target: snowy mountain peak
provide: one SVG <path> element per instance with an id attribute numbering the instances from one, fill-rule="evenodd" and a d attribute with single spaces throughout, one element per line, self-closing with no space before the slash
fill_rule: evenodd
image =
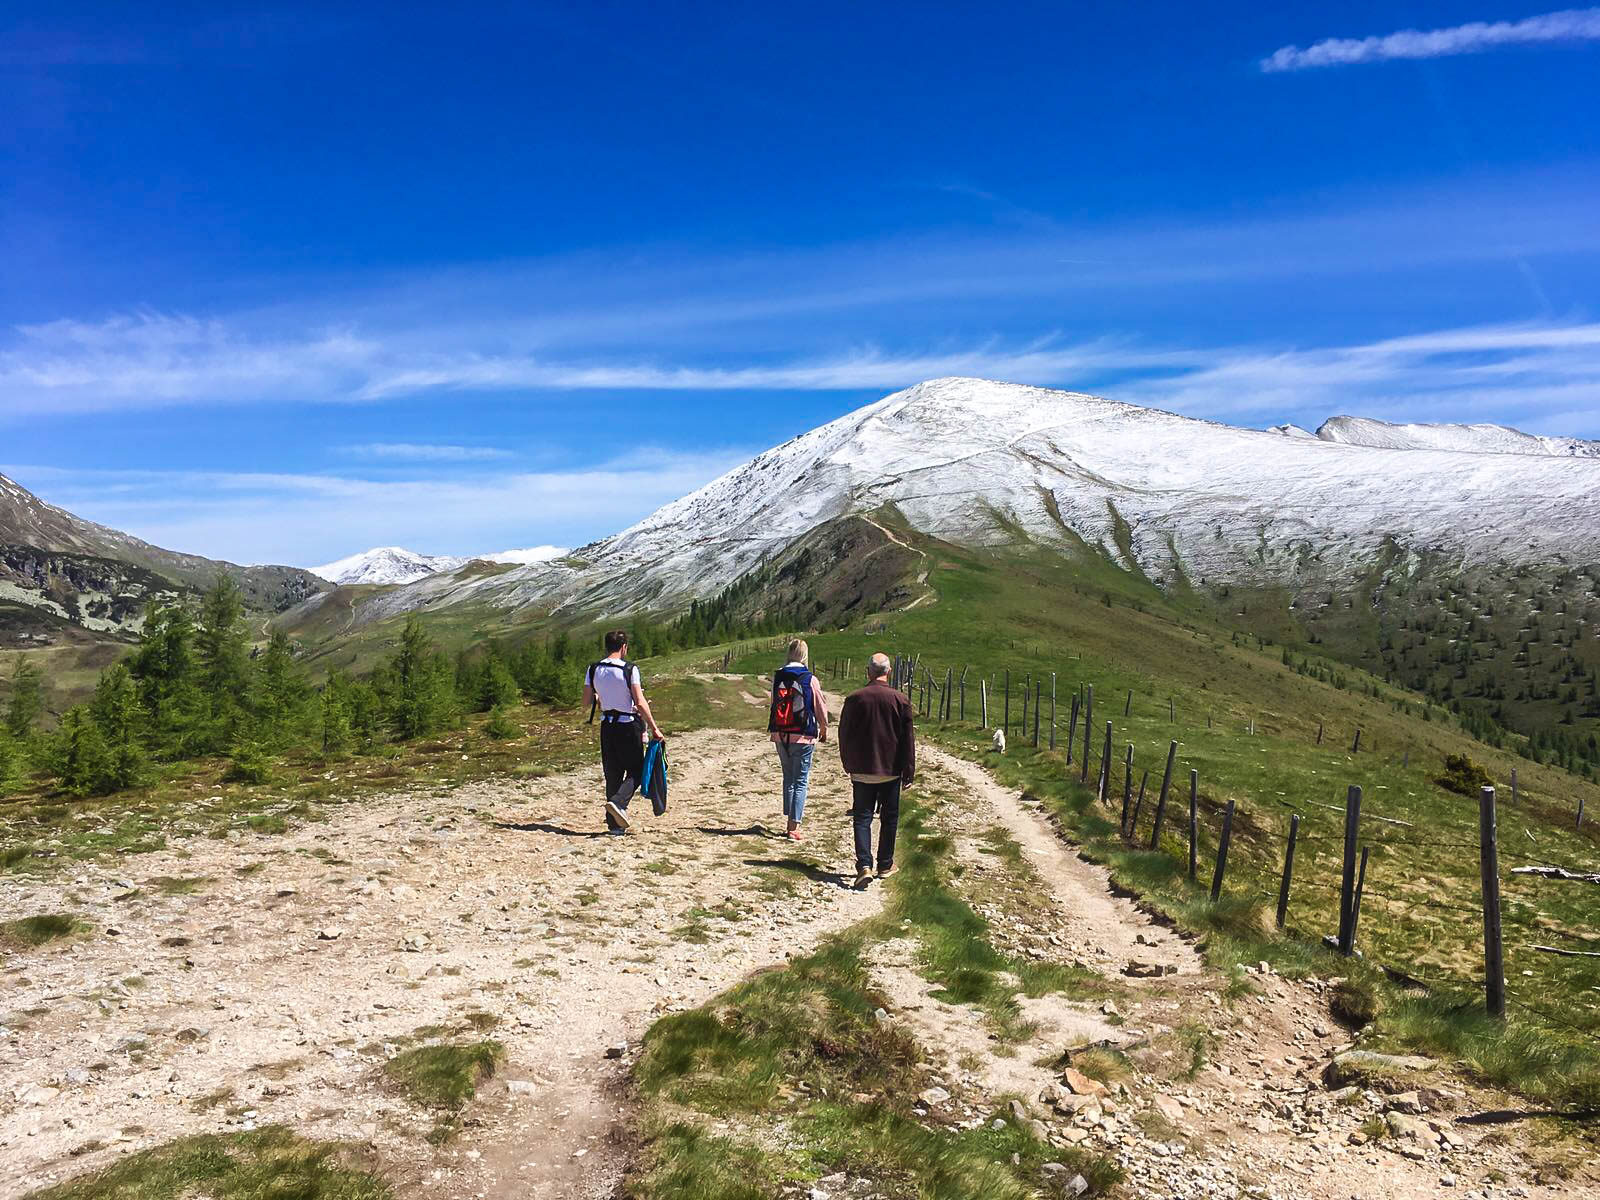
<path id="1" fill-rule="evenodd" d="M 463 557 L 422 555 L 400 547 L 379 547 L 320 566 L 311 568 L 313 574 L 337 584 L 399 584 L 411 582 L 439 572 L 457 569 L 469 560 Z"/>
<path id="2" fill-rule="evenodd" d="M 437 574 L 454 571 L 473 561 L 485 561 L 498 564 L 522 565 L 546 562 L 567 553 L 564 548 L 544 545 L 530 548 L 507 550 L 472 556 L 425 555 L 400 547 L 379 547 L 311 569 L 314 574 L 335 584 L 405 584 Z"/>

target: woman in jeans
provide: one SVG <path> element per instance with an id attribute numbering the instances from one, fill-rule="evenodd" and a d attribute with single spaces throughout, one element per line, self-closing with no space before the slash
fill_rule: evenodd
<path id="1" fill-rule="evenodd" d="M 815 744 L 827 740 L 828 715 L 822 687 L 808 667 L 808 645 L 803 639 L 794 639 L 788 646 L 788 660 L 774 677 L 769 733 L 778 754 L 783 776 L 783 811 L 787 821 L 787 838 L 802 841 L 799 829 L 803 816 Z"/>

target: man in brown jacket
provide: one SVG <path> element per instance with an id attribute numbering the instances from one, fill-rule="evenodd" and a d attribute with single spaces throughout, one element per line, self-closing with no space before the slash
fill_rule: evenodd
<path id="1" fill-rule="evenodd" d="M 914 714 L 909 700 L 890 683 L 890 658 L 880 653 L 871 658 L 868 668 L 869 683 L 846 698 L 837 729 L 842 765 L 853 781 L 853 815 L 858 887 L 865 887 L 873 877 L 872 824 L 875 815 L 881 817 L 876 876 L 883 879 L 895 873 L 894 857 L 901 789 L 914 781 L 915 770 Z"/>

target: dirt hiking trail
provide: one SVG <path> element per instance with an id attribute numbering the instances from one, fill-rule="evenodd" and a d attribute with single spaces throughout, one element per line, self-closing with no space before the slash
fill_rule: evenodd
<path id="1" fill-rule="evenodd" d="M 879 911 L 884 887 L 852 888 L 848 788 L 832 745 L 818 748 L 802 844 L 781 837 L 777 763 L 763 734 L 708 729 L 672 739 L 672 810 L 657 819 L 638 801 L 634 834 L 602 835 L 597 766 L 562 775 L 393 794 L 350 803 L 286 834 L 187 839 L 163 851 L 6 884 L 0 919 L 71 910 L 94 926 L 91 934 L 8 956 L 0 987 L 0 1198 L 15 1197 L 181 1135 L 282 1123 L 302 1135 L 370 1146 L 401 1197 L 613 1197 L 629 1161 L 634 1131 L 626 1075 L 639 1038 L 660 1013 L 691 1006 Z M 895 1020 L 907 1022 L 948 1083 L 943 1100 L 975 1119 L 1015 1096 L 1014 1116 L 1060 1144 L 1089 1144 L 1121 1159 L 1137 1196 L 1414 1196 L 1483 1178 L 1486 1165 L 1527 1183 L 1527 1172 L 1473 1132 L 1411 1131 L 1399 1152 L 1350 1139 L 1388 1100 L 1373 1093 L 1332 1101 L 1319 1073 L 1346 1036 L 1328 1020 L 1318 981 L 1296 984 L 1262 972 L 1253 997 L 1226 1009 L 1191 945 L 1110 889 L 1103 871 L 1080 860 L 1039 810 L 972 764 L 927 747 L 923 784 L 973 881 L 994 880 L 975 904 L 1011 951 L 1074 964 L 1105 977 L 1117 1000 L 1028 999 L 1029 1044 L 1001 1048 L 973 1011 L 937 1000 L 908 940 L 880 943 L 872 963 Z M 383 1065 L 398 1049 L 445 1034 L 502 1041 L 507 1059 L 443 1146 L 428 1141 L 438 1115 L 419 1109 L 384 1078 Z M 1122 1048 L 1138 1070 L 1092 1104 L 1064 1087 L 1056 1055 L 1091 1044 Z M 1184 1077 L 1181 1029 L 1203 1028 L 1210 1053 Z M 997 827 L 1016 840 L 1022 857 L 1010 866 L 981 849 Z M 1433 1114 L 1465 1099 L 1444 1089 L 1418 1103 Z M 1530 1184 L 1519 1195 L 1565 1194 Z"/>

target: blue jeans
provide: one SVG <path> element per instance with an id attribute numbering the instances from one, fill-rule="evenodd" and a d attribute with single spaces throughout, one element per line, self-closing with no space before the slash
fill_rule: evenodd
<path id="1" fill-rule="evenodd" d="M 810 771 L 815 748 L 814 744 L 789 744 L 779 742 L 775 744 L 782 769 L 783 781 L 783 811 L 786 818 L 798 825 L 802 819 L 807 795 Z"/>

